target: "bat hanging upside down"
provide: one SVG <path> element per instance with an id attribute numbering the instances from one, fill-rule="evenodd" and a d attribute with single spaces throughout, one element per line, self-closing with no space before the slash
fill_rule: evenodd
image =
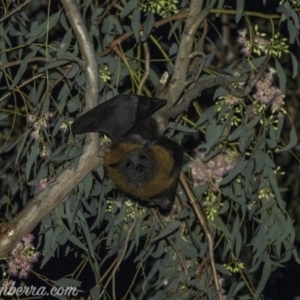
<path id="1" fill-rule="evenodd" d="M 104 158 L 104 166 L 108 175 L 113 179 L 115 183 L 124 193 L 142 201 L 155 204 L 165 211 L 170 210 L 172 206 L 177 186 L 183 158 L 183 154 L 179 145 L 159 134 L 156 122 L 151 116 L 153 113 L 166 104 L 166 100 L 128 94 L 124 95 L 120 94 L 115 97 L 99 105 L 88 111 L 76 119 L 72 125 L 72 129 L 73 133 L 99 132 L 107 134 L 112 139 L 113 143 L 108 149 Z"/>

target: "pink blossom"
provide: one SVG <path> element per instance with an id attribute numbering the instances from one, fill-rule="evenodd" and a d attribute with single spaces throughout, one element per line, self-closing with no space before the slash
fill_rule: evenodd
<path id="1" fill-rule="evenodd" d="M 40 138 L 39 132 L 37 129 L 36 131 L 32 131 L 30 135 L 31 138 L 35 140 L 39 140 Z"/>
<path id="2" fill-rule="evenodd" d="M 68 130 L 68 125 L 64 122 L 63 122 L 60 127 L 60 130 L 64 133 L 66 133 Z"/>
<path id="3" fill-rule="evenodd" d="M 46 112 L 45 115 L 45 119 L 48 120 L 54 117 L 54 113 L 52 112 Z"/>
<path id="4" fill-rule="evenodd" d="M 42 179 L 41 181 L 40 179 L 38 186 L 38 190 L 41 192 L 46 189 L 48 180 L 46 179 Z"/>
<path id="5" fill-rule="evenodd" d="M 16 276 L 18 275 L 18 271 L 17 266 L 15 262 L 10 260 L 8 263 L 8 270 L 7 270 L 9 274 L 13 275 L 11 276 Z"/>
<path id="6" fill-rule="evenodd" d="M 32 267 L 32 263 L 37 261 L 40 253 L 35 250 L 32 244 L 34 237 L 32 234 L 29 234 L 23 237 L 21 242 L 19 242 L 11 252 L 11 255 L 8 261 L 8 268 L 7 270 L 9 274 L 13 276 L 17 276 L 21 279 L 23 278 L 27 278 Z"/>
<path id="7" fill-rule="evenodd" d="M 190 163 L 191 173 L 193 180 L 194 186 L 204 185 L 212 181 L 218 185 L 221 180 L 231 171 L 234 166 L 236 162 L 236 158 L 234 153 L 229 151 L 217 155 L 211 159 L 207 162 L 204 161 L 204 155 L 202 151 L 200 153 L 199 149 L 194 150 L 195 156 L 195 161 Z M 199 162 L 196 161 L 201 161 Z"/>
<path id="8" fill-rule="evenodd" d="M 28 113 L 30 114 L 27 114 L 27 121 L 29 124 L 33 124 L 36 119 L 36 117 L 32 114 Z"/>
<path id="9" fill-rule="evenodd" d="M 49 156 L 49 151 L 46 149 L 42 149 L 42 151 L 40 153 L 40 157 L 44 159 L 47 159 Z"/>
<path id="10" fill-rule="evenodd" d="M 29 273 L 27 270 L 23 269 L 21 269 L 19 273 L 19 278 L 22 279 L 26 279 L 28 277 Z"/>
<path id="11" fill-rule="evenodd" d="M 238 35 L 244 37 L 246 37 L 247 32 L 247 28 L 243 28 L 238 30 Z"/>
<path id="12" fill-rule="evenodd" d="M 24 245 L 31 243 L 32 243 L 32 242 L 34 239 L 34 235 L 32 234 L 28 234 L 22 238 L 22 241 L 26 244 Z"/>

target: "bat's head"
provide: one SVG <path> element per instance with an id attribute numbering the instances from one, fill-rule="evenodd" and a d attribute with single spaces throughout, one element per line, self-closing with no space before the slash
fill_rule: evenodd
<path id="1" fill-rule="evenodd" d="M 135 149 L 127 153 L 122 159 L 116 167 L 126 180 L 132 184 L 137 185 L 150 179 L 154 177 L 155 167 L 155 160 L 152 153 L 148 147 L 143 147 L 145 148 Z"/>

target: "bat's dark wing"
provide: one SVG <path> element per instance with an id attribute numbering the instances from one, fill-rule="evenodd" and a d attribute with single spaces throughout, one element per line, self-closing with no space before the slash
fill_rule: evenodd
<path id="1" fill-rule="evenodd" d="M 157 110 L 166 104 L 166 100 L 156 98 L 152 98 L 144 96 L 139 96 L 131 94 L 120 94 L 115 97 L 99 105 L 88 111 L 79 117 L 73 122 L 72 127 L 73 134 L 74 133 L 101 132 L 107 134 L 115 142 L 120 138 L 125 136 L 129 132 L 137 131 L 134 129 L 142 123 L 147 124 L 151 124 L 151 115 Z"/>

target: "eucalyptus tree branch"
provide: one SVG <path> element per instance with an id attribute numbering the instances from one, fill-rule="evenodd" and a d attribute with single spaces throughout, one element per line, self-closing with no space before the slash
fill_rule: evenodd
<path id="1" fill-rule="evenodd" d="M 268 63 L 265 62 L 254 77 L 247 83 L 243 89 L 237 89 L 232 86 L 232 82 L 229 77 L 224 77 L 220 76 L 213 78 L 208 79 L 194 84 L 185 92 L 180 102 L 170 110 L 166 112 L 164 118 L 168 120 L 175 117 L 187 109 L 193 100 L 201 95 L 202 91 L 208 88 L 216 86 L 221 86 L 227 90 L 231 95 L 238 97 L 244 97 L 250 93 L 256 83 L 268 67 Z M 238 77 L 233 78 L 236 81 L 238 81 Z"/>
<path id="2" fill-rule="evenodd" d="M 84 69 L 87 79 L 85 99 L 86 103 L 86 109 L 88 110 L 92 108 L 97 104 L 99 83 L 98 68 L 94 47 L 91 40 L 84 21 L 82 18 L 79 8 L 75 0 L 61 0 L 65 10 L 68 19 L 74 32 L 77 41 L 85 64 Z"/>
<path id="3" fill-rule="evenodd" d="M 200 25 L 209 13 L 211 9 L 207 8 L 202 10 L 203 4 L 203 0 L 191 0 L 190 9 L 188 13 L 184 30 L 181 37 L 180 42 L 179 48 L 175 64 L 173 73 L 169 84 L 158 88 L 155 97 L 163 99 L 168 99 L 168 104 L 158 112 L 155 117 L 159 120 L 160 126 L 164 129 L 169 119 L 167 116 L 170 115 L 170 111 L 172 111 L 174 106 L 178 101 L 186 87 L 186 83 L 188 75 L 188 70 L 191 60 L 191 54 L 194 43 L 196 33 Z"/>
<path id="4" fill-rule="evenodd" d="M 46 214 L 51 212 L 73 189 L 89 172 L 96 168 L 102 161 L 103 155 L 98 156 L 99 148 L 99 138 L 97 133 L 87 134 L 85 142 L 84 150 L 76 170 L 71 162 L 58 178 L 49 184 L 47 188 L 31 200 L 24 209 L 9 222 L 3 225 L 0 229 L 0 256 L 3 257 L 9 252 L 22 237 L 33 230 L 35 226 L 39 223 Z M 78 41 L 84 64 L 84 69 L 86 77 L 86 90 L 85 92 L 86 106 L 89 110 L 96 104 L 98 97 L 98 89 L 99 83 L 97 63 L 95 54 L 92 43 L 76 2 L 75 0 L 61 0 L 73 30 Z"/>
<path id="5" fill-rule="evenodd" d="M 191 60 L 190 56 L 195 40 L 195 36 L 199 26 L 203 21 L 209 13 L 210 9 L 205 7 L 202 11 L 203 1 L 196 0 L 192 0 L 190 4 L 190 9 L 183 32 L 181 37 L 180 42 L 173 73 L 168 87 L 169 93 L 168 98 L 168 106 L 170 107 L 174 105 L 177 101 L 181 95 L 185 87 L 185 83 L 187 79 L 188 73 L 188 68 Z"/>

